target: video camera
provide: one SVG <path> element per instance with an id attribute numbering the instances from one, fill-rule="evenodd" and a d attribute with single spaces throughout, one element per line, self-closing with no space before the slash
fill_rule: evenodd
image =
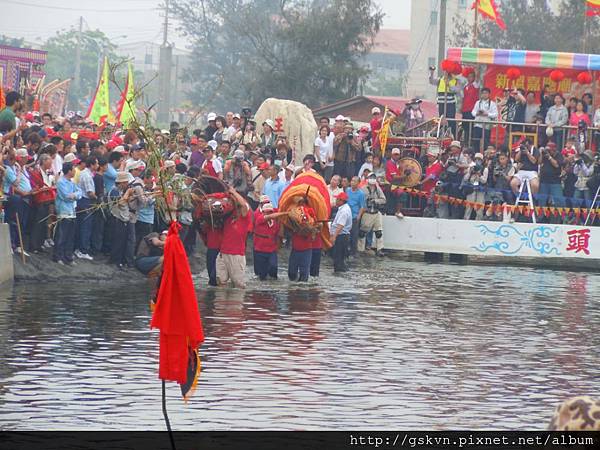
<path id="1" fill-rule="evenodd" d="M 251 118 L 252 114 L 252 109 L 248 107 L 244 107 L 241 111 L 241 116 L 245 119 L 247 119 Z"/>

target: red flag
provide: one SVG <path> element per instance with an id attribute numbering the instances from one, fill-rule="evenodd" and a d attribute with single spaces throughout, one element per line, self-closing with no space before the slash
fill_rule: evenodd
<path id="1" fill-rule="evenodd" d="M 506 25 L 498 12 L 497 7 L 494 0 L 475 0 L 472 6 L 472 10 L 476 7 L 481 14 L 489 19 L 494 20 L 501 29 L 506 30 Z"/>
<path id="2" fill-rule="evenodd" d="M 200 370 L 200 365 L 198 355 L 198 347 L 204 340 L 204 336 L 194 287 L 188 260 L 179 235 L 180 224 L 173 222 L 170 226 L 165 244 L 164 255 L 163 271 L 155 309 L 151 323 L 151 328 L 160 328 L 159 378 L 169 381 L 174 381 L 181 385 L 182 395 L 186 400 L 193 392 Z"/>
<path id="3" fill-rule="evenodd" d="M 600 15 L 600 0 L 586 0 L 587 7 L 590 8 L 586 11 L 586 15 L 591 17 L 593 16 Z"/>

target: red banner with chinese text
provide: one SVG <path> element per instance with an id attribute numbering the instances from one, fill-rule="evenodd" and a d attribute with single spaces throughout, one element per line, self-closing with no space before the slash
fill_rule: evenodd
<path id="1" fill-rule="evenodd" d="M 531 91 L 535 92 L 537 101 L 540 101 L 540 94 L 543 87 L 548 84 L 548 92 L 561 92 L 566 99 L 573 97 L 581 98 L 584 93 L 591 93 L 596 97 L 600 92 L 600 87 L 597 80 L 596 85 L 595 93 L 592 92 L 592 84 L 582 85 L 577 81 L 577 75 L 582 71 L 561 69 L 565 76 L 561 82 L 557 83 L 550 79 L 550 74 L 554 69 L 550 69 L 519 67 L 522 76 L 515 80 L 508 80 L 506 73 L 510 66 L 492 65 L 488 65 L 484 77 L 484 82 L 483 86 L 491 89 L 491 97 L 494 99 L 502 97 L 504 88 L 521 88 L 526 91 Z"/>

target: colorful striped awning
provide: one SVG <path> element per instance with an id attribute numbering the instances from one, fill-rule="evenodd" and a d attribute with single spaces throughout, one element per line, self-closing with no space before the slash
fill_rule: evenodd
<path id="1" fill-rule="evenodd" d="M 447 58 L 455 62 L 463 64 L 489 64 L 521 67 L 544 68 L 553 69 L 596 70 L 600 70 L 600 55 L 557 52 L 520 50 L 489 49 L 479 48 L 449 48 L 447 51 Z"/>

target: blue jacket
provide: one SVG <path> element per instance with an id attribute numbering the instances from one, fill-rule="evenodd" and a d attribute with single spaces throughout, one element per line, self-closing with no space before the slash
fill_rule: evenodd
<path id="1" fill-rule="evenodd" d="M 76 215 L 76 208 L 77 200 L 81 199 L 82 195 L 81 189 L 72 181 L 62 176 L 57 183 L 57 195 L 55 203 L 56 207 L 56 213 L 58 217 L 74 218 Z"/>

